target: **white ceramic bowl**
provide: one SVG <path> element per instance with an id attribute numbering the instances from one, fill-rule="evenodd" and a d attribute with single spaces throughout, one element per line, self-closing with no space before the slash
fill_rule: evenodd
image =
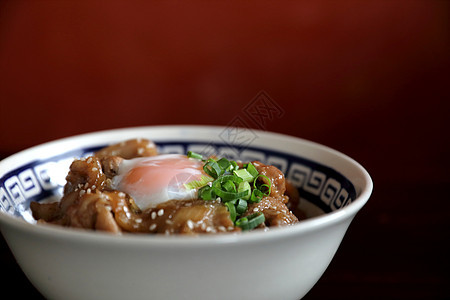
<path id="1" fill-rule="evenodd" d="M 294 137 L 249 129 L 201 126 L 158 126 L 112 130 L 66 138 L 31 148 L 0 161 L 0 222 L 1 230 L 18 263 L 33 285 L 48 299 L 282 299 L 299 299 L 309 291 L 327 268 L 355 214 L 363 207 L 372 192 L 372 182 L 367 172 L 354 160 L 329 148 Z M 278 166 L 299 189 L 302 197 L 302 207 L 311 217 L 294 226 L 237 234 L 212 235 L 199 237 L 136 235 L 113 236 L 105 233 L 64 228 L 59 226 L 34 224 L 29 211 L 30 201 L 59 197 L 70 162 L 75 157 L 81 157 L 105 145 L 136 137 L 150 138 L 159 145 L 162 152 L 185 153 L 189 150 L 229 156 L 247 161 L 255 159 Z"/>

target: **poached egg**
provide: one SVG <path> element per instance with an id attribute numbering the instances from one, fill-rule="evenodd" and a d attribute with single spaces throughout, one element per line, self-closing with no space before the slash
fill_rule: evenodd
<path id="1" fill-rule="evenodd" d="M 112 178 L 112 186 L 113 188 L 126 193 L 132 197 L 138 207 L 142 210 L 152 208 L 161 203 L 171 200 L 186 200 L 197 199 L 197 189 L 188 188 L 184 185 L 194 181 L 199 181 L 207 175 L 203 170 L 203 164 L 200 160 L 177 154 L 163 154 L 155 156 L 134 158 L 122 161 L 119 167 L 117 175 Z"/>

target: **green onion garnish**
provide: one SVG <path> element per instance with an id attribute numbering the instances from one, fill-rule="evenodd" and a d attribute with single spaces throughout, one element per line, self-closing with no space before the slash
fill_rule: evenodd
<path id="1" fill-rule="evenodd" d="M 255 167 L 250 161 L 245 167 L 248 172 L 254 177 L 257 177 L 259 173 Z"/>
<path id="2" fill-rule="evenodd" d="M 235 224 L 243 230 L 251 230 L 255 228 L 264 222 L 265 220 L 264 214 L 260 212 L 252 214 L 246 217 L 243 217 L 237 220 L 236 220 Z"/>
<path id="3" fill-rule="evenodd" d="M 238 170 L 239 168 L 239 167 L 235 161 L 230 161 L 231 165 L 229 166 L 228 171 L 230 171 L 230 172 L 234 170 Z"/>
<path id="4" fill-rule="evenodd" d="M 191 151 L 189 151 L 188 150 L 187 155 L 188 158 L 192 158 L 201 160 L 203 159 L 202 155 Z"/>
<path id="5" fill-rule="evenodd" d="M 244 182 L 239 183 L 237 191 L 239 192 L 248 191 L 250 192 L 247 195 L 247 196 L 242 197 L 242 199 L 247 200 L 249 200 L 251 196 L 251 188 L 250 184 L 246 181 L 242 181 Z"/>
<path id="6" fill-rule="evenodd" d="M 217 162 L 220 167 L 223 171 L 227 171 L 230 166 L 231 166 L 231 162 L 227 159 L 226 158 L 222 158 L 217 161 Z"/>
<path id="7" fill-rule="evenodd" d="M 234 169 L 233 174 L 243 179 L 243 181 L 252 182 L 254 180 L 254 176 L 253 176 L 245 169 L 238 169 L 240 170 L 235 170 Z"/>
<path id="8" fill-rule="evenodd" d="M 194 180 L 188 183 L 185 183 L 184 185 L 187 190 L 197 189 L 204 186 L 209 182 L 213 181 L 214 180 L 213 178 L 208 176 L 202 175 L 200 180 Z"/>
<path id="9" fill-rule="evenodd" d="M 216 196 L 214 192 L 213 188 L 208 185 L 205 185 L 205 186 L 199 189 L 198 192 L 198 196 L 200 199 L 207 200 L 215 200 L 216 198 Z"/>
<path id="10" fill-rule="evenodd" d="M 224 205 L 227 207 L 230 215 L 230 218 L 234 224 L 235 220 L 236 221 L 237 214 L 236 211 L 235 204 L 231 202 L 226 202 Z"/>
<path id="11" fill-rule="evenodd" d="M 222 175 L 213 182 L 213 186 L 219 187 L 222 184 L 227 181 L 231 181 L 237 184 L 241 183 L 243 181 L 242 178 L 238 177 L 234 175 Z"/>
<path id="12" fill-rule="evenodd" d="M 215 160 L 211 159 L 209 159 L 205 165 L 204 164 L 203 169 L 207 174 L 215 179 L 216 179 L 221 175 L 223 174 L 223 170 L 221 169 L 219 165 Z"/>
<path id="13" fill-rule="evenodd" d="M 236 191 L 236 186 L 234 182 L 230 180 L 226 181 L 226 182 L 222 184 L 222 187 L 225 191 L 230 192 L 234 192 L 234 194 L 237 190 Z"/>
<path id="14" fill-rule="evenodd" d="M 236 200 L 245 196 L 249 193 L 249 191 L 237 192 L 228 192 L 221 189 L 216 189 L 218 188 L 213 187 L 214 193 L 219 197 L 225 202 Z"/>
<path id="15" fill-rule="evenodd" d="M 261 200 L 264 196 L 264 193 L 262 192 L 258 189 L 253 189 L 250 197 L 249 202 L 253 203 L 257 203 L 261 201 Z"/>
<path id="16" fill-rule="evenodd" d="M 238 199 L 235 206 L 236 207 L 236 211 L 239 215 L 245 213 L 245 210 L 246 212 L 248 206 L 246 201 L 242 199 Z"/>
<path id="17" fill-rule="evenodd" d="M 264 193 L 264 195 L 268 196 L 270 194 L 271 190 L 271 181 L 266 175 L 260 174 L 255 178 L 255 179 L 253 183 L 254 188 L 259 190 Z M 258 187 L 257 184 L 257 179 L 260 177 L 264 178 L 270 183 L 268 184 L 260 184 Z"/>
<path id="18" fill-rule="evenodd" d="M 264 216 L 261 212 L 252 214 L 243 218 L 242 216 L 248 209 L 248 203 L 258 203 L 264 197 L 270 195 L 271 187 L 271 180 L 266 176 L 259 173 L 255 166 L 251 163 L 244 164 L 241 169 L 236 161 L 230 160 L 223 158 L 217 160 L 212 158 L 204 159 L 202 155 L 191 151 L 186 155 L 190 158 L 198 159 L 204 161 L 203 169 L 207 176 L 202 176 L 200 180 L 190 182 L 184 185 L 188 189 L 198 189 L 198 199 L 209 200 L 214 200 L 220 198 L 229 211 L 230 217 L 234 224 L 244 230 L 251 230 L 263 223 L 265 220 Z"/>

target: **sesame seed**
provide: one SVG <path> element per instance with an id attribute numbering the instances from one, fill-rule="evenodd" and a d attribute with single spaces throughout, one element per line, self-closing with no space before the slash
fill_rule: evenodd
<path id="1" fill-rule="evenodd" d="M 125 193 L 121 192 L 119 192 L 118 195 L 119 197 L 124 198 L 125 197 Z"/>
<path id="2" fill-rule="evenodd" d="M 256 206 L 253 210 L 253 212 L 258 212 L 259 210 L 258 206 L 257 208 Z"/>
<path id="3" fill-rule="evenodd" d="M 152 230 L 156 229 L 157 225 L 158 224 L 154 223 L 150 225 L 149 230 L 154 231 Z"/>
<path id="4" fill-rule="evenodd" d="M 164 213 L 164 209 L 160 209 L 157 213 L 158 216 L 162 216 Z"/>
<path id="5" fill-rule="evenodd" d="M 135 222 L 139 224 L 140 222 L 141 224 L 143 220 L 141 219 L 143 218 L 138 218 L 134 220 L 136 221 Z"/>
<path id="6" fill-rule="evenodd" d="M 87 194 L 90 194 L 91 193 L 91 189 L 89 187 L 86 191 Z"/>
<path id="7" fill-rule="evenodd" d="M 230 231 L 234 230 L 234 227 L 233 226 L 229 226 L 227 229 Z"/>
<path id="8" fill-rule="evenodd" d="M 201 227 L 202 230 L 206 230 L 206 224 L 204 223 L 202 223 L 200 227 Z"/>
<path id="9" fill-rule="evenodd" d="M 81 190 L 79 194 L 81 196 L 83 196 L 84 195 L 86 191 L 85 190 Z"/>
<path id="10" fill-rule="evenodd" d="M 218 230 L 224 232 L 226 231 L 226 228 L 223 226 L 218 226 Z"/>
<path id="11" fill-rule="evenodd" d="M 144 152 L 144 148 L 138 148 L 137 151 L 139 155 L 142 155 Z"/>
<path id="12" fill-rule="evenodd" d="M 151 219 L 153 219 L 153 221 L 156 217 L 156 213 L 154 210 L 151 214 Z"/>
<path id="13" fill-rule="evenodd" d="M 89 157 L 87 161 L 88 164 L 92 162 L 92 157 Z"/>
<path id="14" fill-rule="evenodd" d="M 212 232 L 213 228 L 211 226 L 207 226 L 209 227 L 206 227 L 206 232 Z"/>
<path id="15" fill-rule="evenodd" d="M 92 187 L 92 189 L 96 189 L 96 185 L 92 185 L 91 189 Z"/>
<path id="16" fill-rule="evenodd" d="M 193 229 L 194 228 L 194 224 L 192 220 L 188 219 L 187 222 L 188 223 L 186 223 L 189 228 L 189 229 Z"/>
<path id="17" fill-rule="evenodd" d="M 166 219 L 165 223 L 169 225 L 173 225 L 174 223 L 172 220 L 168 219 Z"/>
<path id="18" fill-rule="evenodd" d="M 92 170 L 94 172 L 98 171 L 98 168 L 94 167 L 90 170 Z"/>

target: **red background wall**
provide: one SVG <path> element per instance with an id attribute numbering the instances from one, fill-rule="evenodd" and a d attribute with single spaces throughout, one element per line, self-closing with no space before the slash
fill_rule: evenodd
<path id="1" fill-rule="evenodd" d="M 30 146 L 65 136 L 103 129 L 140 125 L 175 124 L 205 124 L 228 125 L 262 89 L 285 111 L 283 115 L 267 122 L 262 129 L 285 133 L 313 140 L 338 149 L 360 161 L 371 173 L 375 182 L 375 195 L 359 219 L 360 227 L 377 225 L 391 242 L 397 241 L 397 235 L 388 236 L 397 227 L 400 235 L 407 235 L 425 225 L 449 228 L 446 221 L 448 215 L 442 207 L 449 208 L 446 187 L 450 182 L 448 174 L 450 149 L 448 132 L 450 71 L 450 6 L 448 1 L 378 1 L 219 1 L 6 1 L 0 2 L 0 156 L 5 156 Z M 424 280 L 426 287 L 441 287 L 443 271 L 424 262 L 422 268 L 429 277 L 414 273 L 406 262 L 394 267 L 394 273 L 408 282 Z M 374 266 L 378 285 L 385 283 L 377 266 L 381 261 L 375 260 Z M 431 190 L 430 209 L 418 209 Z M 335 268 L 348 270 L 337 261 Z M 363 238 L 363 231 L 358 231 L 353 235 Z M 248 126 L 257 127 L 250 120 Z"/>

